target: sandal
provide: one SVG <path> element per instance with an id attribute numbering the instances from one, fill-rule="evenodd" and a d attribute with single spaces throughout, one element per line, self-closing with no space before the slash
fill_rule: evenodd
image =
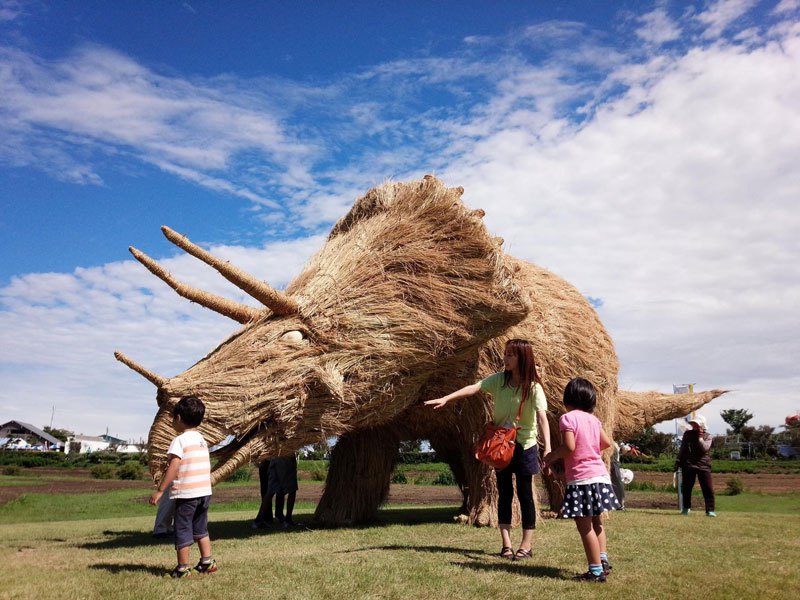
<path id="1" fill-rule="evenodd" d="M 513 550 L 511 547 L 503 546 L 499 554 L 500 557 L 506 559 L 512 560 L 514 559 L 514 555 Z"/>
<path id="2" fill-rule="evenodd" d="M 532 557 L 532 549 L 519 548 L 514 555 L 514 560 L 523 560 L 528 559 Z"/>

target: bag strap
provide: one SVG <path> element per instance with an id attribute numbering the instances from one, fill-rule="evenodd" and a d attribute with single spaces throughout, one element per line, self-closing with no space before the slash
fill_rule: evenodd
<path id="1" fill-rule="evenodd" d="M 526 399 L 524 398 L 523 398 L 518 409 L 518 410 L 515 422 L 517 425 L 519 421 L 521 416 L 521 412 L 523 408 Z M 534 383 L 534 390 L 535 388 L 535 381 Z M 529 393 L 530 395 L 530 390 Z"/>

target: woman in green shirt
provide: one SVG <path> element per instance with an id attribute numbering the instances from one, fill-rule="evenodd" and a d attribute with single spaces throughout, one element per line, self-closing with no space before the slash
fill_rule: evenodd
<path id="1" fill-rule="evenodd" d="M 532 477 L 539 472 L 538 439 L 542 440 L 545 455 L 551 451 L 549 428 L 546 415 L 547 403 L 536 369 L 532 346 L 528 340 L 512 339 L 506 343 L 504 355 L 504 371 L 496 373 L 477 383 L 469 385 L 446 396 L 424 402 L 436 409 L 444 407 L 448 402 L 468 397 L 482 391 L 490 394 L 494 401 L 494 425 L 511 426 L 515 421 L 520 404 L 524 401 L 518 426 L 514 455 L 509 466 L 496 472 L 498 492 L 498 518 L 502 541 L 500 557 L 517 560 L 530 558 L 533 532 L 535 525 L 535 510 L 533 500 Z M 513 493 L 512 475 L 516 477 L 517 495 L 521 510 L 523 533 L 519 549 L 514 554 L 510 535 Z"/>

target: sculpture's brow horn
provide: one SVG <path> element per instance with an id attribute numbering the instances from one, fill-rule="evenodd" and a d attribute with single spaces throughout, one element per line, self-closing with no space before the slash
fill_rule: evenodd
<path id="1" fill-rule="evenodd" d="M 115 351 L 114 355 L 117 360 L 121 362 L 147 379 L 156 386 L 160 388 L 166 383 L 167 379 L 155 374 L 129 358 L 120 352 Z"/>
<path id="2" fill-rule="evenodd" d="M 269 308 L 277 315 L 284 315 L 295 314 L 299 312 L 298 304 L 290 297 L 276 290 L 264 282 L 248 274 L 227 262 L 221 260 L 191 242 L 185 237 L 166 226 L 162 226 L 162 231 L 169 241 L 211 266 L 232 283 Z"/>
<path id="3" fill-rule="evenodd" d="M 209 292 L 203 291 L 183 283 L 177 280 L 159 264 L 144 253 L 131 246 L 128 251 L 151 272 L 168 285 L 180 295 L 189 300 L 243 324 L 256 319 L 261 315 L 262 311 L 244 304 L 238 303 Z"/>

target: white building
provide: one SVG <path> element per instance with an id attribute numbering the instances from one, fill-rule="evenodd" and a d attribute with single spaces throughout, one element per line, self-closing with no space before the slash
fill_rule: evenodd
<path id="1" fill-rule="evenodd" d="M 81 453 L 90 453 L 109 449 L 110 443 L 101 437 L 97 436 L 92 436 L 76 435 L 68 438 L 65 448 L 66 453 L 74 452 Z"/>

